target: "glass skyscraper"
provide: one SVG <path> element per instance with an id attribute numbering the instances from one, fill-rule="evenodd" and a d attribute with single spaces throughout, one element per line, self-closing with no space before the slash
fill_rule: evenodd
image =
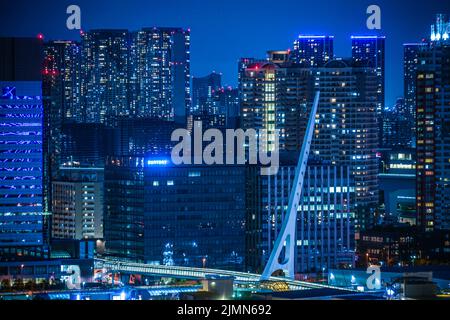
<path id="1" fill-rule="evenodd" d="M 162 165 L 151 159 L 146 163 L 145 174 L 145 183 L 144 246 L 145 260 L 150 263 L 171 264 L 198 267 L 206 267 L 244 271 L 246 251 L 246 166 L 201 166 L 190 165 L 186 166 Z"/>
<path id="2" fill-rule="evenodd" d="M 44 208 L 46 212 L 51 212 L 52 193 L 51 184 L 52 177 L 56 176 L 59 166 L 62 161 L 61 157 L 63 138 L 63 126 L 68 121 L 83 121 L 83 113 L 81 107 L 81 51 L 79 43 L 72 41 L 51 41 L 44 44 L 44 55 L 42 75 L 43 79 L 43 83 L 42 88 L 43 92 L 44 112 L 44 136 L 43 141 L 44 163 Z"/>
<path id="3" fill-rule="evenodd" d="M 257 218 L 255 213 L 257 201 L 255 189 L 256 171 L 243 165 L 230 166 L 226 165 L 173 165 L 168 157 L 153 155 L 149 157 L 109 157 L 105 171 L 105 241 L 107 254 L 131 260 L 157 264 L 218 268 L 244 271 L 249 253 L 256 253 L 250 247 L 255 248 L 256 244 L 250 239 L 256 235 L 247 231 L 247 226 L 252 224 L 252 220 Z"/>
<path id="4" fill-rule="evenodd" d="M 270 60 L 265 62 L 257 62 L 248 64 L 241 70 L 239 87 L 240 91 L 241 106 L 240 115 L 242 128 L 247 129 L 253 128 L 257 130 L 266 129 L 269 136 L 269 147 L 274 143 L 275 130 L 279 130 L 279 139 L 280 149 L 293 151 L 300 150 L 306 124 L 306 118 L 308 102 L 308 92 L 312 97 L 311 84 L 311 76 L 310 69 L 287 63 L 278 63 Z"/>

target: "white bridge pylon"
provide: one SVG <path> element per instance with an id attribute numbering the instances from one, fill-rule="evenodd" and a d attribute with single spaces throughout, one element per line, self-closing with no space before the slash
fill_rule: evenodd
<path id="1" fill-rule="evenodd" d="M 262 274 L 260 280 L 268 280 L 275 271 L 280 270 L 284 271 L 285 276 L 294 280 L 295 269 L 294 271 L 296 257 L 295 256 L 297 218 L 297 212 L 301 197 L 306 169 L 315 126 L 315 121 L 321 92 L 317 91 L 313 105 L 310 113 L 309 120 L 305 134 L 296 170 L 292 188 L 290 194 L 287 213 L 283 222 L 279 233 L 268 261 Z M 285 249 L 283 261 L 279 261 L 283 248 Z"/>

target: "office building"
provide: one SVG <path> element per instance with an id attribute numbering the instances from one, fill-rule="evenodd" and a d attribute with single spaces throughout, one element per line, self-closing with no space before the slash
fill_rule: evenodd
<path id="1" fill-rule="evenodd" d="M 1 233 L 0 238 L 0 247 L 42 246 L 44 241 L 43 215 L 42 165 L 42 126 L 43 116 L 41 82 L 37 81 L 13 81 L 7 82 L 1 81 L 2 95 L 0 101 L 0 145 L 2 164 L 0 169 L 1 173 L 0 214 Z"/>
<path id="2" fill-rule="evenodd" d="M 58 176 L 52 183 L 53 190 L 52 221 L 52 239 L 73 239 L 77 240 L 90 239 L 103 239 L 103 194 L 104 172 L 104 168 L 61 167 L 59 171 Z"/>
<path id="3" fill-rule="evenodd" d="M 62 138 L 60 158 L 61 165 L 71 165 L 100 167 L 104 167 L 106 156 L 113 153 L 116 140 L 116 130 L 99 123 L 83 123 L 69 122 L 62 125 Z"/>
<path id="4" fill-rule="evenodd" d="M 354 225 L 354 206 L 351 202 L 355 191 L 348 167 L 337 166 L 321 162 L 310 161 L 307 168 L 302 197 L 297 216 L 296 273 L 319 272 L 337 267 L 349 267 L 354 265 L 355 244 Z M 260 191 L 262 200 L 260 211 L 262 216 L 261 223 L 261 243 L 260 247 L 263 266 L 265 264 L 272 250 L 274 242 L 281 227 L 288 205 L 289 197 L 295 174 L 296 164 L 296 157 L 292 155 L 282 158 L 279 173 L 275 176 L 264 176 L 260 178 L 261 182 Z"/>
<path id="5" fill-rule="evenodd" d="M 256 217 L 256 192 L 251 187 L 256 186 L 257 171 L 241 166 L 208 166 L 204 165 L 176 166 L 170 162 L 170 158 L 150 156 L 146 157 L 128 157 L 109 157 L 105 172 L 105 235 L 106 253 L 134 261 L 141 261 L 154 264 L 218 268 L 237 270 L 245 270 L 248 258 L 247 251 L 255 253 L 256 242 L 254 233 L 245 231 Z"/>
<path id="6" fill-rule="evenodd" d="M 215 92 L 213 103 L 214 109 L 218 111 L 219 114 L 225 114 L 225 127 L 231 129 L 235 129 L 239 127 L 240 119 L 240 113 L 239 90 L 231 87 L 227 87 L 225 88 L 221 88 Z"/>
<path id="7" fill-rule="evenodd" d="M 406 148 L 415 146 L 416 141 L 414 129 L 415 125 L 415 121 L 408 107 L 404 98 L 397 98 L 397 99 L 393 107 L 385 109 L 382 113 L 383 117 L 382 122 L 382 141 L 381 148 Z"/>
<path id="8" fill-rule="evenodd" d="M 26 257 L 31 256 L 37 257 L 47 255 L 44 245 L 47 238 L 44 228 L 43 199 L 43 179 L 42 172 L 43 152 L 42 148 L 43 122 L 42 85 L 40 67 L 42 56 L 42 42 L 35 38 L 0 38 L 0 140 L 1 177 L 0 194 L 0 256 L 4 259 L 13 259 L 18 256 Z"/>
<path id="9" fill-rule="evenodd" d="M 386 148 L 403 148 L 412 146 L 415 142 L 411 126 L 413 121 L 405 116 L 396 111 L 386 110 L 382 112 L 383 118 L 382 122 L 383 126 L 382 143 L 381 147 Z"/>
<path id="10" fill-rule="evenodd" d="M 244 271 L 246 252 L 246 188 L 247 178 L 245 166 L 177 166 L 165 165 L 155 159 L 151 159 L 146 163 L 145 174 L 144 254 L 146 261 L 150 263 L 199 267 L 206 267 Z"/>
<path id="11" fill-rule="evenodd" d="M 105 169 L 104 196 L 104 228 L 105 254 L 118 258 L 142 262 L 144 261 L 144 157 L 128 157 L 112 156 L 107 158 Z"/>

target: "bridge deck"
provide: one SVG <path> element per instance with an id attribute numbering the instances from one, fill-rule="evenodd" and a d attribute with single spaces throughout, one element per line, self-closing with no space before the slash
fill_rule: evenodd
<path id="1" fill-rule="evenodd" d="M 203 279 L 208 275 L 233 276 L 237 282 L 247 283 L 250 282 L 259 282 L 261 275 L 257 274 L 225 270 L 203 268 L 183 267 L 176 266 L 154 265 L 116 260 L 102 259 L 96 259 L 95 262 L 97 269 L 105 268 L 111 271 L 123 273 L 173 277 L 191 279 Z M 325 288 L 330 288 L 344 290 L 348 290 L 348 288 L 343 288 L 321 284 L 307 282 L 303 281 L 293 280 L 282 277 L 270 277 L 270 281 L 281 281 L 285 282 L 294 290 L 301 290 Z"/>

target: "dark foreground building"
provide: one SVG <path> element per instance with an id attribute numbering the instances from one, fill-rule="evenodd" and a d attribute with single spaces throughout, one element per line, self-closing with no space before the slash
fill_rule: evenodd
<path id="1" fill-rule="evenodd" d="M 256 199 L 249 199 L 251 193 L 246 192 L 248 186 L 256 177 L 254 169 L 243 166 L 173 166 L 169 158 L 119 157 L 111 157 L 107 162 L 105 170 L 105 237 L 107 254 L 132 260 L 158 264 L 200 267 L 204 266 L 225 269 L 244 270 L 246 253 L 253 244 L 249 238 L 253 235 L 246 232 L 248 216 L 256 218 L 255 214 L 250 214 L 255 208 Z"/>

